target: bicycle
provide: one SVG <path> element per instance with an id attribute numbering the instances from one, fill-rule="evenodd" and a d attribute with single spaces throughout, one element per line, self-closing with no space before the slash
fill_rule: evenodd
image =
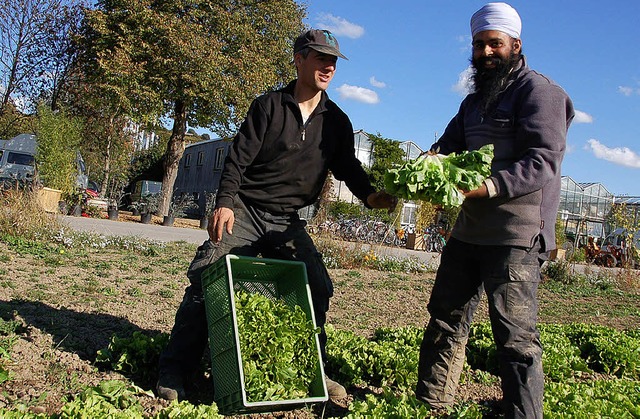
<path id="1" fill-rule="evenodd" d="M 429 252 L 441 253 L 443 249 L 446 244 L 446 240 L 444 234 L 444 228 L 440 226 L 435 225 L 431 225 L 424 229 L 423 234 L 422 250 Z"/>

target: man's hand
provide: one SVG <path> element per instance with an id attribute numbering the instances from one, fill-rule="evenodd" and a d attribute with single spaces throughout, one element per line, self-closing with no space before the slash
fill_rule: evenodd
<path id="1" fill-rule="evenodd" d="M 485 183 L 482 183 L 477 189 L 470 191 L 462 191 L 465 198 L 472 198 L 470 199 L 479 198 L 485 198 L 489 197 L 489 193 L 487 187 Z"/>
<path id="2" fill-rule="evenodd" d="M 396 206 L 398 202 L 398 198 L 389 194 L 384 191 L 374 193 L 370 194 L 367 198 L 367 204 L 372 208 L 387 208 L 390 214 L 394 211 Z"/>
<path id="3" fill-rule="evenodd" d="M 217 243 L 222 239 L 223 231 L 226 227 L 227 234 L 232 234 L 233 225 L 235 220 L 234 212 L 231 208 L 220 207 L 215 209 L 209 220 L 207 231 L 212 242 Z"/>

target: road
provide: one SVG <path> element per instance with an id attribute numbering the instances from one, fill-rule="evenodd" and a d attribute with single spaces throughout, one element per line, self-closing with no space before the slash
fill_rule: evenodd
<path id="1" fill-rule="evenodd" d="M 68 216 L 59 216 L 62 222 L 69 227 L 78 231 L 92 232 L 108 236 L 132 236 L 162 242 L 183 241 L 195 244 L 202 244 L 208 237 L 206 230 L 190 228 L 175 227 L 171 227 L 154 224 L 145 224 L 138 222 L 123 222 L 104 219 Z"/>
<path id="2" fill-rule="evenodd" d="M 203 243 L 208 237 L 206 230 L 178 227 L 170 227 L 153 224 L 145 224 L 137 222 L 122 222 L 96 218 L 65 216 L 60 215 L 60 220 L 70 228 L 79 231 L 92 232 L 108 236 L 133 236 L 163 242 L 182 241 L 198 245 Z M 355 247 L 367 251 L 372 248 L 376 254 L 401 258 L 410 257 L 416 258 L 429 266 L 437 266 L 439 262 L 439 254 L 403 248 L 347 242 L 343 242 L 345 246 Z"/>

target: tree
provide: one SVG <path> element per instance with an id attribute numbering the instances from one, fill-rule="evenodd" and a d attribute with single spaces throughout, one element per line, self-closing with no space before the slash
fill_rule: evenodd
<path id="1" fill-rule="evenodd" d="M 368 170 L 369 178 L 373 186 L 378 190 L 384 190 L 384 176 L 393 165 L 399 164 L 403 163 L 405 157 L 402 149 L 401 149 L 398 141 L 385 138 L 379 134 L 367 134 L 373 145 L 373 163 L 370 169 Z"/>
<path id="2" fill-rule="evenodd" d="M 34 131 L 33 127 L 34 117 L 31 115 L 26 115 L 16 109 L 12 103 L 8 103 L 3 112 L 0 112 L 0 139 L 7 140 L 13 138 L 13 137 L 22 133 L 29 133 Z"/>
<path id="3" fill-rule="evenodd" d="M 100 0 L 96 10 L 88 11 L 82 40 L 90 65 L 86 70 L 103 80 L 107 95 L 117 96 L 122 107 L 137 121 L 146 122 L 168 117 L 174 122 L 164 157 L 163 191 L 159 213 L 167 214 L 180 159 L 185 149 L 185 135 L 188 126 L 209 128 L 223 138 L 233 134 L 242 120 L 251 101 L 259 94 L 283 84 L 294 75 L 291 63 L 293 41 L 303 29 L 304 8 L 291 0 L 258 1 L 254 0 L 218 0 L 203 2 L 188 0 Z"/>
<path id="4" fill-rule="evenodd" d="M 40 101 L 48 103 L 52 110 L 57 110 L 71 85 L 76 82 L 75 77 L 81 76 L 77 71 L 77 60 L 78 50 L 73 38 L 79 31 L 83 16 L 83 0 L 68 0 L 60 8 L 59 12 L 52 16 L 52 24 L 47 32 L 43 43 L 38 50 L 39 56 L 44 57 L 39 73 L 40 77 L 32 81 L 32 97 L 38 97 Z"/>
<path id="5" fill-rule="evenodd" d="M 53 0 L 5 0 L 0 5 L 0 77 L 3 89 L 0 93 L 0 114 L 4 114 L 10 101 L 19 109 L 33 109 L 38 101 L 44 97 L 52 99 L 62 86 L 67 69 L 72 60 L 73 50 L 70 46 L 70 29 L 79 22 L 80 6 L 73 1 Z"/>

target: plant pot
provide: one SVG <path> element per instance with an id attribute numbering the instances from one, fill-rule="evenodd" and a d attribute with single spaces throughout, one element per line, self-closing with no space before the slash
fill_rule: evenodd
<path id="1" fill-rule="evenodd" d="M 207 229 L 208 225 L 208 217 L 204 217 L 200 219 L 200 229 Z"/>
<path id="2" fill-rule="evenodd" d="M 66 201 L 62 200 L 61 200 L 59 201 L 58 202 L 58 207 L 59 213 L 64 215 L 68 214 L 67 204 Z"/>
<path id="3" fill-rule="evenodd" d="M 78 204 L 72 207 L 70 215 L 78 217 L 82 216 L 82 206 Z"/>
<path id="4" fill-rule="evenodd" d="M 152 219 L 152 214 L 150 213 L 144 213 L 140 214 L 141 219 L 141 223 L 146 224 L 147 224 L 151 223 Z"/>
<path id="5" fill-rule="evenodd" d="M 108 219 L 111 220 L 117 221 L 118 220 L 119 212 L 117 208 L 109 208 L 107 209 Z"/>
<path id="6" fill-rule="evenodd" d="M 165 216 L 164 216 L 162 225 L 165 226 L 173 226 L 175 219 L 175 218 L 176 217 L 167 215 Z"/>

